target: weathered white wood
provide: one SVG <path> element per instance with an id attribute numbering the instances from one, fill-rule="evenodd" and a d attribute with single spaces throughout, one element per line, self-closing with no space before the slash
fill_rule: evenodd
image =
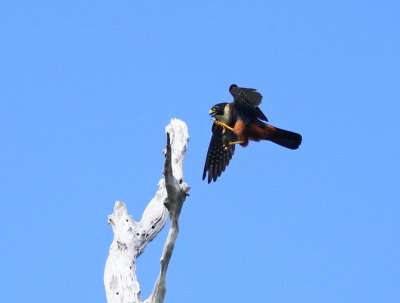
<path id="1" fill-rule="evenodd" d="M 166 128 L 167 136 L 167 148 L 164 152 L 165 157 L 164 172 L 165 179 L 160 180 L 157 193 L 147 206 L 140 222 L 135 222 L 128 212 L 124 203 L 116 201 L 114 211 L 109 217 L 109 224 L 113 227 L 114 239 L 110 247 L 109 256 L 106 263 L 104 277 L 105 289 L 108 303 L 141 303 L 140 288 L 136 275 L 136 260 L 144 250 L 148 243 L 152 241 L 163 228 L 170 214 L 171 225 L 161 258 L 161 270 L 151 295 L 145 302 L 150 303 L 155 302 L 160 303 L 164 301 L 166 289 L 166 274 L 179 229 L 178 220 L 183 203 L 190 189 L 183 179 L 183 162 L 189 138 L 187 127 L 185 123 L 177 119 L 172 119 L 170 123 Z"/>

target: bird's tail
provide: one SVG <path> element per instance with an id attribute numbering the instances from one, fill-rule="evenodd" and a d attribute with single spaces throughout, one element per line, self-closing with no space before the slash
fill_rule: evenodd
<path id="1" fill-rule="evenodd" d="M 272 141 L 273 142 L 284 147 L 291 149 L 297 149 L 300 145 L 302 141 L 302 137 L 300 134 L 293 132 L 277 128 L 267 124 L 265 124 L 264 128 L 264 132 L 263 139 Z"/>

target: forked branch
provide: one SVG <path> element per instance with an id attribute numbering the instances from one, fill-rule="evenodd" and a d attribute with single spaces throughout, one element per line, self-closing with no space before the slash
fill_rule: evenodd
<path id="1" fill-rule="evenodd" d="M 190 188 L 183 180 L 183 162 L 187 149 L 187 143 L 189 139 L 186 123 L 177 119 L 172 119 L 170 123 L 166 128 L 167 136 L 167 146 L 165 151 L 164 178 L 158 184 L 159 188 L 155 196 L 146 207 L 140 222 L 135 222 L 128 212 L 124 203 L 117 201 L 114 208 L 114 213 L 109 216 L 109 223 L 112 227 L 114 232 L 114 240 L 110 247 L 109 256 L 106 263 L 104 278 L 107 299 L 108 303 L 141 303 L 140 289 L 136 274 L 136 260 L 144 250 L 148 243 L 154 239 L 164 226 L 169 213 L 171 224 L 160 262 L 161 269 L 152 293 L 145 303 L 163 303 L 166 291 L 166 274 L 179 230 L 179 215 Z"/>

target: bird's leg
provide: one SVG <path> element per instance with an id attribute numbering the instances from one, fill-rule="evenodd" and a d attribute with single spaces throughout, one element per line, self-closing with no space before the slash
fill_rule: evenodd
<path id="1" fill-rule="evenodd" d="M 244 147 L 248 145 L 248 137 L 246 135 L 240 134 L 238 135 L 238 139 L 237 141 L 229 142 L 230 146 L 231 145 L 239 144 Z M 236 130 L 236 126 L 235 124 L 235 128 Z M 236 135 L 236 132 L 235 133 Z"/>
<path id="2" fill-rule="evenodd" d="M 213 120 L 215 124 L 219 125 L 225 129 L 228 129 L 232 131 L 233 133 L 233 128 L 215 119 Z"/>
<path id="3" fill-rule="evenodd" d="M 236 141 L 234 142 L 229 142 L 230 145 L 241 144 L 243 144 L 247 142 L 245 141 Z"/>

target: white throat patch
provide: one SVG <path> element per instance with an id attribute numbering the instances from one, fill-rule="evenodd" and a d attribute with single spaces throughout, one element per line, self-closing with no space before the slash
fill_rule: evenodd
<path id="1" fill-rule="evenodd" d="M 227 104 L 224 108 L 224 114 L 222 115 L 215 115 L 216 118 L 220 121 L 225 124 L 229 124 L 230 120 L 229 109 L 229 104 Z"/>

